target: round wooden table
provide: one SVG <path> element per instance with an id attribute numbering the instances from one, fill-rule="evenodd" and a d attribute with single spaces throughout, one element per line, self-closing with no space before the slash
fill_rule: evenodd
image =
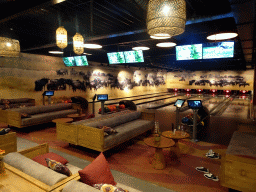
<path id="1" fill-rule="evenodd" d="M 73 118 L 74 122 L 75 121 L 81 120 L 84 116 L 85 118 L 86 114 L 68 114 L 70 115 L 66 115 L 68 116 L 66 117 Z"/>
<path id="2" fill-rule="evenodd" d="M 175 143 L 176 144 L 172 146 L 174 147 L 172 151 L 175 153 L 173 155 L 177 157 L 180 157 L 180 150 L 178 142 L 181 139 L 189 138 L 190 136 L 189 134 L 185 132 L 184 136 L 181 131 L 176 131 L 174 135 L 173 132 L 174 131 L 164 131 L 163 133 L 162 131 L 162 136 L 173 140 Z"/>
<path id="3" fill-rule="evenodd" d="M 69 123 L 73 121 L 73 119 L 71 118 L 60 118 L 56 119 L 53 119 L 52 122 L 57 123 L 57 122 L 60 123 Z"/>
<path id="4" fill-rule="evenodd" d="M 145 139 L 144 140 L 145 144 L 151 147 L 153 147 L 155 148 L 155 152 L 154 157 L 152 164 L 155 169 L 163 169 L 167 166 L 166 165 L 162 149 L 164 148 L 168 148 L 176 144 L 175 143 L 172 139 L 164 138 L 166 137 L 161 137 L 160 142 L 156 142 L 155 139 L 155 137 L 150 137 Z"/>

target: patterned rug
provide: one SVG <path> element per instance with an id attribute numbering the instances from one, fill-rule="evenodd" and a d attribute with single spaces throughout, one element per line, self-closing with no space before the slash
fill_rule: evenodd
<path id="1" fill-rule="evenodd" d="M 225 146 L 201 142 L 194 143 L 189 140 L 180 140 L 179 144 L 180 152 L 180 157 L 174 156 L 171 149 L 166 149 L 163 151 L 167 165 L 164 170 L 155 170 L 152 166 L 152 160 L 154 153 L 154 149 L 144 144 L 143 139 L 149 135 L 145 134 L 132 140 L 124 143 L 104 153 L 110 165 L 111 169 L 119 171 L 144 180 L 178 192 L 188 192 L 186 191 L 194 192 L 228 192 L 227 188 L 221 186 L 219 182 L 212 181 L 204 177 L 203 173 L 196 171 L 194 167 L 202 166 L 207 168 L 215 175 L 219 175 L 220 163 L 219 159 L 215 160 L 206 158 L 205 154 L 210 148 L 221 155 L 224 154 L 227 147 Z M 17 133 L 17 136 L 40 144 L 48 142 L 51 148 L 52 148 L 89 161 L 93 161 L 99 154 L 99 152 L 79 146 L 70 145 L 65 142 L 57 140 L 55 126 L 54 128 L 50 123 L 47 128 L 40 127 L 40 126 L 30 129 L 11 129 Z"/>

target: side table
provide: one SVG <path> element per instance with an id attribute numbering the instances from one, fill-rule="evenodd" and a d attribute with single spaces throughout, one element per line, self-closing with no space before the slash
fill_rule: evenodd
<path id="1" fill-rule="evenodd" d="M 5 155 L 11 152 L 16 152 L 17 150 L 17 141 L 16 132 L 9 132 L 9 133 L 2 135 L 0 135 L 0 148 L 1 150 L 5 150 Z"/>
<path id="2" fill-rule="evenodd" d="M 153 147 L 155 148 L 155 152 L 154 157 L 152 164 L 155 169 L 164 169 L 166 166 L 165 160 L 162 149 L 164 148 L 168 148 L 176 144 L 175 143 L 172 139 L 164 138 L 166 137 L 161 137 L 160 142 L 156 142 L 154 137 L 150 137 L 145 139 L 144 140 L 145 144 L 151 147 Z"/>
<path id="3" fill-rule="evenodd" d="M 173 140 L 175 143 L 176 144 L 172 146 L 175 147 L 173 151 L 174 153 L 175 156 L 176 154 L 176 157 L 180 157 L 180 150 L 178 142 L 180 139 L 184 139 L 190 137 L 190 135 L 189 134 L 185 132 L 184 136 L 181 131 L 180 132 L 179 130 L 174 133 L 176 134 L 173 134 L 173 131 L 166 131 L 162 132 L 162 136 Z"/>
<path id="4" fill-rule="evenodd" d="M 81 120 L 82 118 L 86 117 L 86 114 L 70 114 L 66 116 L 70 118 L 71 118 L 75 121 Z"/>
<path id="5" fill-rule="evenodd" d="M 69 123 L 73 121 L 73 119 L 71 118 L 60 118 L 56 119 L 53 119 L 52 122 L 57 123 L 57 122 L 60 123 Z"/>

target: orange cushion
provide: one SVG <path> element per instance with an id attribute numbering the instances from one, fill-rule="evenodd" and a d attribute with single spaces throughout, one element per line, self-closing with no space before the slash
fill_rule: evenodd
<path id="1" fill-rule="evenodd" d="M 58 162 L 62 163 L 64 165 L 68 163 L 69 161 L 63 157 L 55 153 L 51 152 L 48 153 L 34 157 L 32 160 L 33 160 L 47 167 L 48 167 L 48 166 L 45 159 L 48 158 L 49 158 Z"/>
<path id="2" fill-rule="evenodd" d="M 81 178 L 80 180 L 84 183 L 89 185 L 92 186 L 95 184 L 104 183 L 114 185 L 118 184 L 114 181 L 114 180 L 113 176 L 111 172 L 107 161 L 102 152 L 92 163 L 87 166 L 82 170 L 78 171 Z"/>

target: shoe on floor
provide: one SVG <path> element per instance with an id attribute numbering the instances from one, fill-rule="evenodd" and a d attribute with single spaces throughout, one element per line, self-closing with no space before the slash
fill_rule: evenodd
<path id="1" fill-rule="evenodd" d="M 196 167 L 195 169 L 200 172 L 207 173 L 209 173 L 209 169 L 208 169 L 204 167 Z"/>
<path id="2" fill-rule="evenodd" d="M 219 181 L 219 180 L 218 176 L 215 176 L 211 173 L 207 173 L 203 175 L 208 179 L 210 179 L 214 181 Z"/>
<path id="3" fill-rule="evenodd" d="M 214 153 L 212 149 L 210 149 L 206 154 L 206 156 L 214 154 L 215 152 Z"/>
<path id="4" fill-rule="evenodd" d="M 220 157 L 218 153 L 214 153 L 210 155 L 207 155 L 208 158 L 213 159 L 220 159 Z"/>

